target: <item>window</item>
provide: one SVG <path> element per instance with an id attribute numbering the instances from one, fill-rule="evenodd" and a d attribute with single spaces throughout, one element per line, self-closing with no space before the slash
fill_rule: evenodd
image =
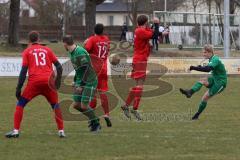
<path id="1" fill-rule="evenodd" d="M 113 0 L 105 0 L 104 3 L 113 3 Z"/>
<path id="2" fill-rule="evenodd" d="M 109 16 L 109 26 L 113 26 L 114 24 L 114 16 Z"/>
<path id="3" fill-rule="evenodd" d="M 22 17 L 29 17 L 29 13 L 30 14 L 28 9 L 24 9 L 23 11 L 22 9 Z"/>

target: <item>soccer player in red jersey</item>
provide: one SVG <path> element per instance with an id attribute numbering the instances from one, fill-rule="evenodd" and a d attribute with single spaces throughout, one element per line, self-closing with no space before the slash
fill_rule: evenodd
<path id="1" fill-rule="evenodd" d="M 134 52 L 132 66 L 133 68 L 131 76 L 136 82 L 136 86 L 132 88 L 131 89 L 124 105 L 121 107 L 126 117 L 131 118 L 130 111 L 135 116 L 137 120 L 141 120 L 140 114 L 138 112 L 139 105 L 143 90 L 143 87 L 146 76 L 147 63 L 151 48 L 150 43 L 149 43 L 152 38 L 153 34 L 153 30 L 151 30 L 148 26 L 148 20 L 147 16 L 143 15 L 140 15 L 137 19 L 138 26 L 135 31 L 134 36 Z M 133 109 L 129 110 L 129 106 L 130 106 L 133 101 Z"/>
<path id="2" fill-rule="evenodd" d="M 88 52 L 90 55 L 91 59 L 94 69 L 98 76 L 98 82 L 97 91 L 99 95 L 104 112 L 104 118 L 108 127 L 112 127 L 112 124 L 109 117 L 109 109 L 108 98 L 106 94 L 108 90 L 108 85 L 107 64 L 107 59 L 109 54 L 110 48 L 110 41 L 108 37 L 109 36 L 103 35 L 104 28 L 103 24 L 96 24 L 95 29 L 95 35 L 92 36 L 87 39 L 85 43 L 85 48 Z M 96 95 L 92 101 L 91 100 L 90 107 L 92 108 L 96 108 L 97 102 L 97 100 Z"/>
<path id="3" fill-rule="evenodd" d="M 19 138 L 19 132 L 20 126 L 23 116 L 23 112 L 25 105 L 35 97 L 39 95 L 43 95 L 48 101 L 50 103 L 55 114 L 55 119 L 57 124 L 59 137 L 63 138 L 65 136 L 64 132 L 64 128 L 61 110 L 59 106 L 58 99 L 57 89 L 59 89 L 61 84 L 62 71 L 62 67 L 55 55 L 48 47 L 43 46 L 39 44 L 39 33 L 35 31 L 29 32 L 29 46 L 22 54 L 22 67 L 19 78 L 18 83 L 16 90 L 16 97 L 18 100 L 14 116 L 14 130 L 4 135 L 8 138 Z M 27 71 L 28 73 L 28 82 L 23 92 L 21 92 L 22 87 L 26 78 Z M 56 68 L 57 72 L 57 76 L 55 77 L 52 66 L 53 63 Z"/>

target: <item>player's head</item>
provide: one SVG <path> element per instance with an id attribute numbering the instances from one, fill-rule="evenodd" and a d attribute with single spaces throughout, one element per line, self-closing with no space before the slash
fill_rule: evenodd
<path id="1" fill-rule="evenodd" d="M 73 36 L 71 35 L 67 35 L 63 37 L 63 43 L 66 50 L 69 51 L 69 48 L 74 45 L 74 43 Z"/>
<path id="2" fill-rule="evenodd" d="M 153 23 L 158 24 L 160 23 L 160 21 L 158 17 L 154 17 L 153 19 Z"/>
<path id="3" fill-rule="evenodd" d="M 40 37 L 39 39 L 40 35 L 39 32 L 35 31 L 31 31 L 31 33 L 30 31 L 28 35 L 29 39 L 30 44 L 31 43 L 35 43 L 39 42 Z"/>
<path id="4" fill-rule="evenodd" d="M 96 24 L 94 29 L 95 33 L 95 34 L 100 35 L 102 35 L 104 30 L 104 25 L 100 23 Z"/>
<path id="5" fill-rule="evenodd" d="M 148 21 L 148 17 L 145 15 L 141 15 L 137 17 L 137 20 L 138 26 L 142 26 L 147 25 Z"/>
<path id="6" fill-rule="evenodd" d="M 214 49 L 213 45 L 209 44 L 206 44 L 203 49 L 203 54 L 204 58 L 208 59 L 212 57 L 214 53 Z"/>

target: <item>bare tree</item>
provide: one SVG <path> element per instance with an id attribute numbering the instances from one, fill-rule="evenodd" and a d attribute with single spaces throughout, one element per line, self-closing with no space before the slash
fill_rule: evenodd
<path id="1" fill-rule="evenodd" d="M 209 43 L 212 43 L 212 13 L 211 15 L 212 9 L 212 2 L 213 4 L 214 0 L 205 0 L 206 5 L 207 4 L 209 16 L 208 19 L 209 33 Z"/>
<path id="2" fill-rule="evenodd" d="M 155 1 L 149 0 L 123 0 L 124 3 L 126 3 L 127 7 L 128 16 L 133 25 L 133 28 L 135 28 L 137 24 L 136 20 L 139 13 L 143 13 L 145 14 L 152 15 L 153 11 L 163 11 L 164 9 L 164 5 L 165 1 L 163 0 L 153 0 Z M 168 0 L 167 3 L 167 11 L 172 11 L 176 9 L 179 5 L 184 4 L 182 3 L 186 0 Z"/>
<path id="3" fill-rule="evenodd" d="M 14 46 L 16 46 L 18 42 L 19 38 L 18 32 L 19 24 L 20 5 L 20 0 L 11 0 L 10 5 L 10 14 L 8 34 L 8 44 Z"/>
<path id="4" fill-rule="evenodd" d="M 204 1 L 202 0 L 191 0 L 192 7 L 195 14 L 197 12 L 197 8 L 200 7 L 198 6 L 204 3 Z M 197 23 L 197 16 L 198 15 L 194 14 L 194 21 L 196 25 Z"/>
<path id="5" fill-rule="evenodd" d="M 104 0 L 85 0 L 85 16 L 86 32 L 86 36 L 88 37 L 94 33 L 94 27 L 96 23 L 96 6 L 104 2 Z"/>
<path id="6" fill-rule="evenodd" d="M 62 0 L 42 0 L 40 1 L 36 1 L 35 4 L 35 9 L 37 13 L 38 21 L 42 24 L 59 24 L 61 20 L 60 14 L 61 16 L 63 13 L 63 5 Z"/>

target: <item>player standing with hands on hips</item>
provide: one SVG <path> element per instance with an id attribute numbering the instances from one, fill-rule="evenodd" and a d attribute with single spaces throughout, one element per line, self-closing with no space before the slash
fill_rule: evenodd
<path id="1" fill-rule="evenodd" d="M 222 62 L 219 57 L 220 56 L 214 55 L 214 50 L 212 45 L 205 45 L 204 47 L 203 56 L 205 59 L 209 59 L 209 62 L 207 66 L 190 66 L 190 71 L 194 70 L 202 72 L 211 72 L 211 76 L 210 76 L 206 78 L 200 79 L 200 81 L 196 82 L 193 87 L 189 90 L 185 90 L 181 88 L 180 87 L 180 92 L 186 96 L 187 98 L 191 98 L 193 94 L 199 91 L 202 87 L 203 86 L 207 87 L 208 89 L 202 98 L 202 100 L 200 104 L 199 103 L 199 108 L 195 115 L 192 118 L 192 120 L 197 120 L 202 112 L 203 112 L 207 105 L 208 100 L 214 96 L 220 93 L 226 88 L 227 84 L 227 76 L 224 64 Z"/>
<path id="2" fill-rule="evenodd" d="M 130 112 L 134 115 L 137 120 L 142 120 L 140 115 L 138 111 L 139 106 L 143 90 L 143 87 L 146 76 L 147 63 L 150 52 L 151 47 L 149 43 L 153 36 L 153 30 L 151 30 L 148 26 L 148 17 L 144 15 L 140 15 L 137 19 L 138 26 L 135 31 L 134 36 L 134 52 L 132 66 L 133 68 L 131 76 L 136 82 L 136 83 L 135 87 L 131 88 L 125 104 L 121 107 L 124 113 L 124 114 L 127 118 L 131 118 Z M 133 101 L 133 108 L 129 109 L 129 105 L 130 106 Z"/>
<path id="3" fill-rule="evenodd" d="M 24 108 L 27 104 L 29 102 L 35 97 L 39 95 L 43 95 L 47 99 L 55 113 L 55 118 L 59 132 L 58 133 L 60 138 L 65 137 L 64 130 L 62 115 L 60 107 L 58 102 L 58 98 L 57 89 L 59 89 L 61 84 L 62 71 L 62 67 L 55 55 L 48 47 L 43 46 L 39 44 L 39 33 L 35 31 L 29 32 L 29 46 L 22 54 L 22 68 L 19 76 L 18 83 L 16 90 L 16 97 L 18 100 L 14 116 L 14 130 L 4 135 L 8 138 L 18 138 L 19 136 L 20 125 L 23 117 L 23 112 Z M 26 79 L 27 71 L 29 76 L 28 78 L 28 82 L 23 92 L 20 92 Z M 57 71 L 57 76 L 55 77 L 52 66 L 53 63 Z"/>

